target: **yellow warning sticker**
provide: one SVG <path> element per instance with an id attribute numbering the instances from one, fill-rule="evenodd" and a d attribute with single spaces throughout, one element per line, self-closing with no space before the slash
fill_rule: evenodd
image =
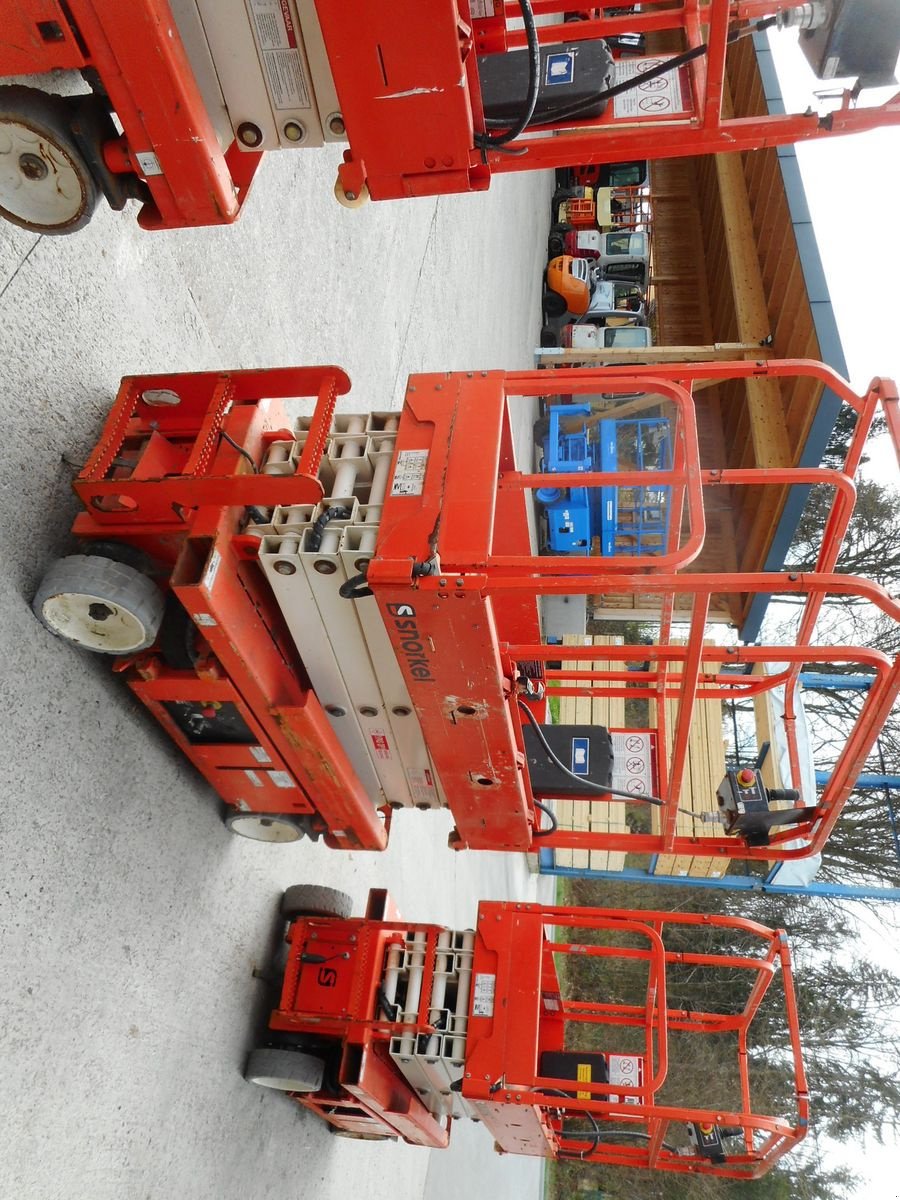
<path id="1" fill-rule="evenodd" d="M 577 1078 L 578 1082 L 584 1082 L 588 1083 L 592 1082 L 592 1072 L 590 1063 L 579 1063 L 577 1066 Z M 584 1092 L 580 1091 L 576 1093 L 578 1099 L 589 1100 L 593 1097 L 590 1092 Z"/>

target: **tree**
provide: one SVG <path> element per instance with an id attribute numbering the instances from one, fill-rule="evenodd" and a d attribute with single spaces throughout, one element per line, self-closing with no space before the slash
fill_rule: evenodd
<path id="1" fill-rule="evenodd" d="M 821 460 L 822 465 L 837 470 L 842 469 L 853 432 L 856 427 L 858 419 L 856 412 L 847 405 L 842 404 Z M 869 437 L 885 433 L 887 427 L 883 416 L 879 413 L 875 418 L 871 427 Z M 863 464 L 870 460 L 864 453 L 861 460 Z"/>
<path id="2" fill-rule="evenodd" d="M 889 589 L 900 581 L 900 496 L 897 491 L 874 480 L 860 479 L 857 485 L 857 500 L 836 568 L 839 573 L 859 575 L 876 580 Z M 815 566 L 826 522 L 833 500 L 833 489 L 824 485 L 816 485 L 811 490 L 786 561 L 786 570 L 810 570 Z M 852 600 L 839 603 L 857 603 Z"/>
<path id="3" fill-rule="evenodd" d="M 851 796 L 833 835 L 824 848 L 821 878 L 847 883 L 900 885 L 900 861 L 885 793 L 859 790 Z M 857 502 L 835 570 L 876 580 L 892 593 L 900 586 L 900 493 L 874 480 L 859 480 Z M 804 703 L 813 742 L 811 749 L 817 769 L 827 772 L 833 767 L 857 719 L 866 693 L 814 685 L 817 672 L 833 675 L 871 675 L 872 668 L 850 662 L 833 664 L 807 664 Z M 821 644 L 855 644 L 879 650 L 892 659 L 900 653 L 900 623 L 854 598 L 830 597 L 817 623 L 817 641 Z M 814 566 L 832 500 L 831 489 L 816 486 L 811 492 L 788 559 L 788 569 L 808 570 Z M 900 713 L 894 712 L 886 720 L 866 767 L 867 772 L 900 774 Z M 780 599 L 773 609 L 774 619 L 788 611 L 784 603 L 802 603 L 802 597 Z M 779 629 L 772 641 L 791 642 L 796 624 Z M 835 451 L 834 465 L 839 465 L 840 455 Z"/>
<path id="4" fill-rule="evenodd" d="M 804 1058 L 809 1082 L 813 1133 L 852 1144 L 854 1156 L 862 1136 L 897 1129 L 900 1122 L 900 1038 L 895 1015 L 900 1003 L 900 979 L 884 965 L 848 951 L 859 932 L 847 909 L 812 898 L 666 889 L 663 903 L 657 890 L 624 883 L 571 882 L 563 902 L 579 905 L 731 912 L 789 931 Z M 853 1174 L 840 1167 L 823 1167 L 811 1138 L 760 1181 L 744 1184 L 714 1179 L 560 1164 L 553 1177 L 560 1184 L 554 1195 L 572 1200 L 597 1188 L 610 1200 L 666 1200 L 837 1200 L 853 1191 Z M 790 1073 L 785 1057 L 783 997 L 770 990 L 753 1025 L 751 1086 L 759 1111 L 781 1111 L 789 1089 Z M 714 995 L 706 972 L 681 970 L 673 963 L 669 1002 L 673 1007 L 728 1007 L 730 981 L 717 982 Z M 682 948 L 667 937 L 668 948 L 713 951 L 740 948 L 730 932 L 701 925 L 685 934 Z M 699 1057 L 692 1062 L 678 1056 L 679 1088 L 698 1087 L 711 1097 L 712 1075 L 722 1069 L 717 1062 Z M 621 998 L 634 962 L 606 962 L 594 984 L 608 1002 Z M 584 955 L 578 969 L 588 969 L 591 959 Z"/>

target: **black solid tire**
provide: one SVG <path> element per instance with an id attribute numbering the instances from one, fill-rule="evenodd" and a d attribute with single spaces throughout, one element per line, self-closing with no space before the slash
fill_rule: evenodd
<path id="1" fill-rule="evenodd" d="M 123 563 L 146 575 L 151 576 L 155 573 L 153 561 L 149 555 L 135 546 L 129 545 L 128 543 L 102 539 L 101 540 L 85 539 L 80 543 L 80 552 L 86 555 L 98 556 L 110 559 L 116 562 Z"/>
<path id="2" fill-rule="evenodd" d="M 163 619 L 159 635 L 159 649 L 166 664 L 174 670 L 192 671 L 199 657 L 198 644 L 198 629 L 176 595 L 172 593 L 167 597 Z"/>
<path id="3" fill-rule="evenodd" d="M 535 423 L 533 430 L 533 438 L 536 448 L 543 449 L 543 445 L 544 439 L 548 436 L 550 428 L 550 417 L 547 415 L 539 418 Z"/>
<path id="4" fill-rule="evenodd" d="M 540 346 L 543 348 L 553 348 L 559 346 L 559 338 L 556 332 L 550 326 L 546 325 L 542 327 L 540 334 Z"/>
<path id="5" fill-rule="evenodd" d="M 302 916 L 320 916 L 346 919 L 352 916 L 353 902 L 350 896 L 339 890 L 320 885 L 297 884 L 287 888 L 282 897 L 280 909 L 282 917 L 286 920 L 293 920 Z"/>
<path id="6" fill-rule="evenodd" d="M 543 296 L 543 310 L 547 317 L 552 318 L 559 318 L 565 315 L 567 311 L 566 300 L 558 293 L 549 289 L 545 289 Z"/>
<path id="7" fill-rule="evenodd" d="M 298 1050 L 282 1048 L 258 1048 L 250 1051 L 244 1073 L 244 1079 L 260 1086 L 287 1092 L 315 1092 L 321 1089 L 324 1074 L 324 1063 L 320 1058 Z"/>
<path id="8" fill-rule="evenodd" d="M 21 146 L 16 148 L 11 134 L 7 172 L 0 172 L 0 180 L 20 180 L 7 199 L 0 181 L 0 215 L 12 223 L 37 234 L 60 235 L 77 232 L 89 222 L 99 200 L 99 190 L 95 179 L 71 133 L 69 115 L 71 105 L 66 99 L 17 84 L 0 87 L 0 125 L 26 132 L 24 136 L 35 135 L 35 144 L 26 147 L 23 137 L 19 137 Z M 71 199 L 71 215 L 57 221 L 41 221 L 27 215 L 28 201 L 34 215 L 40 210 L 41 192 L 53 196 L 52 180 L 56 180 L 57 195 L 65 197 L 61 184 L 65 172 L 70 172 L 68 182 L 77 182 L 77 192 Z M 23 199 L 19 212 L 7 207 L 14 194 Z M 27 158 L 32 174 L 27 173 L 24 162 Z"/>
<path id="9" fill-rule="evenodd" d="M 567 200 L 576 198 L 574 194 L 578 189 L 570 187 L 562 187 L 555 190 L 553 194 L 552 201 L 554 207 Z"/>

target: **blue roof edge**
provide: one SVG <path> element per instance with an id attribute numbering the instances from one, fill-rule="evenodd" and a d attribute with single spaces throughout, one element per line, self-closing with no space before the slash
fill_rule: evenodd
<path id="1" fill-rule="evenodd" d="M 797 242 L 800 264 L 806 284 L 822 360 L 841 374 L 847 376 L 847 366 L 817 244 L 794 145 L 777 148 L 777 154 L 793 228 Z M 790 489 L 785 507 L 777 526 L 764 567 L 764 571 L 779 571 L 782 567 L 809 493 L 809 488 L 797 486 Z M 842 402 L 827 388 L 823 393 L 801 454 L 799 466 L 814 467 L 819 465 Z M 785 113 L 785 105 L 766 33 L 755 33 L 753 41 L 767 105 L 771 113 Z M 760 594 L 753 599 L 740 633 L 743 641 L 754 641 L 757 637 L 771 596 Z"/>

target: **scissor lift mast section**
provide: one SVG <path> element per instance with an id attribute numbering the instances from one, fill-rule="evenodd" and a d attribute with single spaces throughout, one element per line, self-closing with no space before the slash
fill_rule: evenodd
<path id="1" fill-rule="evenodd" d="M 258 0 L 214 4 L 207 0 L 77 0 L 14 0 L 0 42 L 0 76 L 23 77 L 65 68 L 96 74 L 124 132 L 104 139 L 101 150 L 106 171 L 139 180 L 144 192 L 139 222 L 148 229 L 227 223 L 237 219 L 264 151 L 349 139 L 339 176 L 345 197 L 356 199 L 366 189 L 376 199 L 485 190 L 492 173 L 753 149 L 900 123 L 900 93 L 878 107 L 855 107 L 848 92 L 835 112 L 724 118 L 720 115 L 729 34 L 800 4 L 691 2 L 668 10 L 651 3 L 638 12 L 579 23 L 578 39 L 679 29 L 686 49 L 707 48 L 677 71 L 689 76 L 685 109 L 660 118 L 616 115 L 614 99 L 599 117 L 577 117 L 529 130 L 502 150 L 480 143 L 485 131 L 478 57 L 509 53 L 524 46 L 517 4 L 489 5 L 489 14 L 474 16 L 468 0 L 357 0 L 348 21 L 346 0 L 286 0 L 268 17 Z M 564 5 L 537 0 L 535 12 L 555 19 L 537 30 L 541 44 L 574 39 L 573 26 L 563 24 Z M 263 19 L 282 22 L 273 35 Z"/>

